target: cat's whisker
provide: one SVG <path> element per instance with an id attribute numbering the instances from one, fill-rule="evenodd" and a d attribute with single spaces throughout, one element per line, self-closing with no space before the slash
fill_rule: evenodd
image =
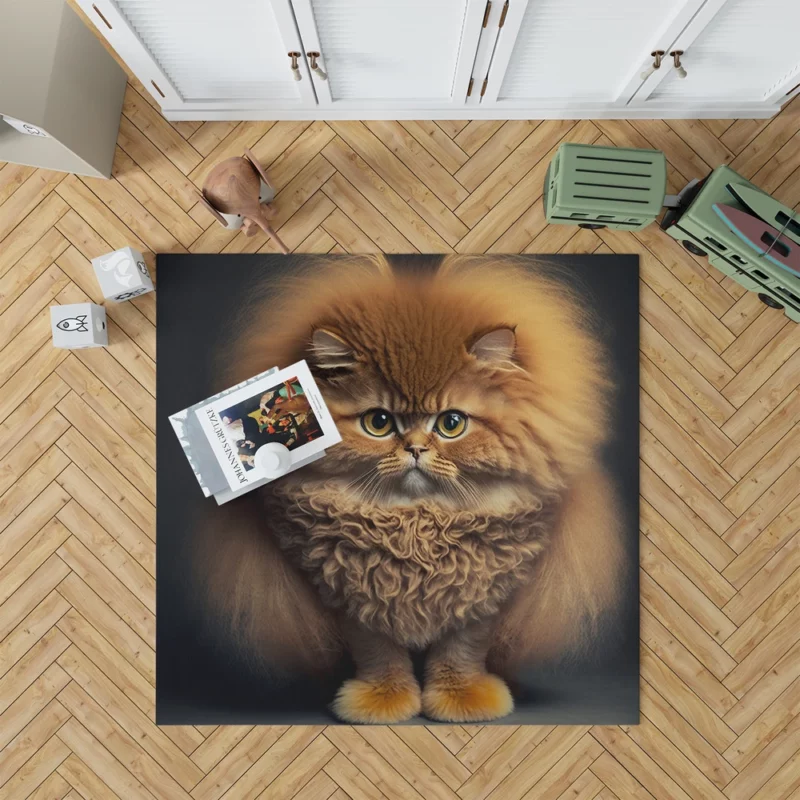
<path id="1" fill-rule="evenodd" d="M 463 495 L 465 502 L 469 503 L 473 503 L 477 505 L 483 503 L 485 499 L 485 495 L 478 487 L 474 480 L 461 474 L 456 477 L 456 483 Z"/>
<path id="2" fill-rule="evenodd" d="M 374 488 L 380 481 L 381 475 L 376 469 L 363 484 L 359 489 L 363 498 L 367 499 L 372 493 Z"/>
<path id="3" fill-rule="evenodd" d="M 382 495 L 386 488 L 385 474 L 380 471 L 379 469 L 375 468 L 369 478 L 360 489 L 362 498 L 364 502 L 377 504 L 379 499 Z"/>
<path id="4" fill-rule="evenodd" d="M 380 470 L 377 465 L 348 484 L 346 488 L 354 492 L 360 493 L 363 502 L 378 504 L 386 491 L 385 473 Z"/>
<path id="5" fill-rule="evenodd" d="M 457 481 L 453 482 L 449 482 L 448 486 L 454 495 L 456 500 L 461 500 L 466 505 L 470 504 L 471 498 L 468 488 Z"/>
<path id="6" fill-rule="evenodd" d="M 366 481 L 378 472 L 377 467 L 371 467 L 370 469 L 356 477 L 353 481 L 345 485 L 344 490 L 356 490 L 359 484 Z"/>
<path id="7" fill-rule="evenodd" d="M 384 480 L 380 480 L 373 486 L 372 493 L 372 502 L 379 505 L 387 499 L 389 491 L 388 482 Z"/>
<path id="8" fill-rule="evenodd" d="M 388 485 L 386 481 L 380 481 L 375 487 L 373 491 L 373 501 L 376 505 L 380 505 L 386 498 L 388 494 Z"/>

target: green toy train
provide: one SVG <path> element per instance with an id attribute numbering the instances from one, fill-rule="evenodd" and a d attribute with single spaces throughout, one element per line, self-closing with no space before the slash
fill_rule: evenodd
<path id="1" fill-rule="evenodd" d="M 677 195 L 666 195 L 666 159 L 661 151 L 572 144 L 562 144 L 547 170 L 544 187 L 544 206 L 548 222 L 596 229 L 606 227 L 624 230 L 639 230 L 656 221 L 663 207 L 668 207 L 660 223 L 661 229 L 696 256 L 706 257 L 713 266 L 759 297 L 767 306 L 783 310 L 790 319 L 800 323 L 800 221 L 794 213 L 727 166 L 718 167 L 702 180 L 693 180 Z"/>

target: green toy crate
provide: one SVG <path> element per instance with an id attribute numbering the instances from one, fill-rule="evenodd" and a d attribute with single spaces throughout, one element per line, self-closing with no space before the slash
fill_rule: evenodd
<path id="1" fill-rule="evenodd" d="M 547 171 L 544 188 L 544 204 L 548 223 L 571 224 L 586 228 L 599 228 L 606 227 L 624 230 L 640 230 L 656 220 L 662 209 L 666 188 L 666 158 L 660 150 L 630 149 L 566 143 L 560 146 Z"/>
<path id="2" fill-rule="evenodd" d="M 747 211 L 725 187 L 730 183 L 745 185 L 763 192 L 728 166 L 720 166 L 714 170 L 701 182 L 681 193 L 681 205 L 677 208 L 668 210 L 661 222 L 661 228 L 671 237 L 681 242 L 686 249 L 698 256 L 707 256 L 711 264 L 749 290 L 756 292 L 761 300 L 770 307 L 783 309 L 790 319 L 800 323 L 800 278 L 761 257 L 733 232 L 714 211 L 712 207 L 715 203 L 727 204 L 743 211 Z"/>

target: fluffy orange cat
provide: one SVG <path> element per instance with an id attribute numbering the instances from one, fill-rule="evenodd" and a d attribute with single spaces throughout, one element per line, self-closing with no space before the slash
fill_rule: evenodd
<path id="1" fill-rule="evenodd" d="M 447 256 L 431 270 L 392 269 L 403 257 L 350 257 L 335 261 L 309 257 L 309 277 L 291 279 L 249 312 L 223 361 L 236 366 L 220 379 L 220 389 L 269 368 L 307 358 L 343 439 L 321 460 L 215 512 L 215 521 L 198 536 L 196 568 L 212 615 L 248 652 L 297 669 L 320 669 L 334 662 L 344 646 L 353 657 L 357 674 L 341 686 L 331 708 L 346 722 L 395 723 L 422 713 L 435 721 L 474 722 L 500 718 L 513 710 L 513 697 L 501 674 L 530 659 L 563 655 L 589 640 L 617 602 L 624 560 L 614 489 L 596 455 L 607 433 L 606 410 L 610 386 L 604 355 L 574 296 L 546 270 L 525 269 L 513 260 Z M 415 678 L 409 652 L 427 650 L 423 686 Z"/>

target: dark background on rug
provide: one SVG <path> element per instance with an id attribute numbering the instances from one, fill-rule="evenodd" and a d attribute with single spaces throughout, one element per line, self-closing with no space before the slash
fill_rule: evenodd
<path id="1" fill-rule="evenodd" d="M 347 662 L 323 684 L 301 679 L 274 682 L 211 638 L 200 614 L 190 606 L 185 563 L 197 514 L 213 514 L 216 501 L 204 498 L 170 426 L 168 416 L 224 388 L 215 383 L 209 356 L 230 334 L 230 323 L 253 298 L 259 279 L 288 274 L 307 263 L 310 256 L 226 255 L 163 255 L 158 257 L 157 482 L 157 720 L 159 724 L 312 724 L 336 722 L 326 708 L 341 680 L 351 673 Z M 630 599 L 614 637 L 599 643 L 591 657 L 566 665 L 527 670 L 516 689 L 517 709 L 500 724 L 621 724 L 638 722 L 639 597 L 638 590 L 638 453 L 639 399 L 638 256 L 598 255 L 546 256 L 546 262 L 575 277 L 579 291 L 601 320 L 600 331 L 611 355 L 618 389 L 612 423 L 614 435 L 603 456 L 618 483 L 626 513 L 631 578 L 625 594 Z M 438 264 L 438 256 L 397 256 L 409 268 L 425 270 Z"/>

